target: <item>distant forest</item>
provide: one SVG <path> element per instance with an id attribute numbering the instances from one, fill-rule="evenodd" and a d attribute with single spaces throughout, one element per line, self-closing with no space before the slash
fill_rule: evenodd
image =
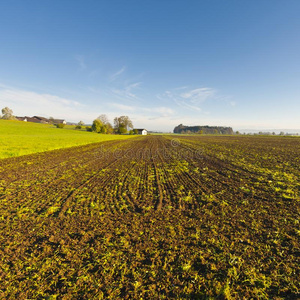
<path id="1" fill-rule="evenodd" d="M 187 126 L 180 124 L 174 128 L 174 133 L 187 134 L 195 133 L 198 134 L 234 134 L 233 129 L 230 127 L 210 126 Z"/>

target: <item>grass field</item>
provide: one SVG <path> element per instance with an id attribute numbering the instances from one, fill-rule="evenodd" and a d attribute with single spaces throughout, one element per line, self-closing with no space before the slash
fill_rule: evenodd
<path id="1" fill-rule="evenodd" d="M 126 139 L 132 136 L 108 135 L 102 135 L 84 131 L 74 130 L 74 126 L 67 126 L 61 130 L 52 125 L 31 123 L 29 122 L 14 121 L 0 120 L 0 159 L 3 158 L 11 157 L 40 152 L 56 149 L 69 147 L 104 141 L 119 139 Z"/>
<path id="2" fill-rule="evenodd" d="M 0 160 L 0 299 L 6 299 L 300 299 L 300 138 L 265 137 L 179 136 L 148 136 L 124 141 L 111 141 L 19 157 Z"/>

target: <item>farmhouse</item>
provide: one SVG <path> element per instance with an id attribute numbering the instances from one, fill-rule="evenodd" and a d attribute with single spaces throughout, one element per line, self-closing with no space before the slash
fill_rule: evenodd
<path id="1" fill-rule="evenodd" d="M 142 135 L 147 135 L 148 133 L 146 129 L 134 129 L 137 130 L 137 134 Z"/>
<path id="2" fill-rule="evenodd" d="M 27 122 L 40 123 L 42 123 L 40 119 L 38 119 L 35 117 L 28 117 L 26 116 L 25 118 Z"/>
<path id="3" fill-rule="evenodd" d="M 27 122 L 27 117 L 16 117 L 16 118 L 18 121 L 22 121 Z"/>
<path id="4" fill-rule="evenodd" d="M 38 123 L 49 124 L 49 119 L 43 117 L 37 116 L 33 116 L 33 118 L 31 118 L 37 120 Z"/>
<path id="5" fill-rule="evenodd" d="M 41 123 L 46 123 L 44 122 L 40 119 L 34 116 L 35 117 L 30 117 L 27 116 L 23 117 L 16 117 L 17 120 L 26 122 Z"/>

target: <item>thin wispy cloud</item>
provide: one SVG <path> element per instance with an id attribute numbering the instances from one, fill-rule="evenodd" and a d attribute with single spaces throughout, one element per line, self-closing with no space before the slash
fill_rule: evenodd
<path id="1" fill-rule="evenodd" d="M 137 82 L 128 85 L 123 88 L 115 88 L 111 90 L 112 92 L 113 93 L 118 96 L 123 97 L 129 100 L 133 100 L 138 99 L 138 97 L 135 91 L 135 90 L 139 89 L 142 83 L 141 82 Z"/>
<path id="2" fill-rule="evenodd" d="M 127 113 L 127 112 L 131 112 L 136 111 L 136 107 L 122 104 L 117 103 L 113 103 L 112 106 L 117 109 L 121 111 L 123 111 Z"/>
<path id="3" fill-rule="evenodd" d="M 136 82 L 138 83 L 134 83 L 127 86 L 126 87 L 126 88 L 124 89 L 129 90 L 139 87 L 141 84 L 141 82 Z"/>
<path id="4" fill-rule="evenodd" d="M 75 55 L 74 57 L 78 64 L 80 68 L 81 69 L 83 70 L 87 68 L 87 66 L 85 62 L 85 57 L 82 55 Z"/>
<path id="5" fill-rule="evenodd" d="M 125 66 L 122 67 L 122 68 L 110 76 L 110 80 L 111 82 L 115 80 L 126 70 Z"/>
<path id="6" fill-rule="evenodd" d="M 216 97 L 217 92 L 215 89 L 207 87 L 192 89 L 188 89 L 188 87 L 183 86 L 185 87 L 174 88 L 176 89 L 166 91 L 161 95 L 157 95 L 157 98 L 160 100 L 164 99 L 168 99 L 177 104 L 178 106 L 186 108 L 191 110 L 202 111 L 202 109 L 201 104 L 208 100 L 215 99 Z"/>
<path id="7" fill-rule="evenodd" d="M 179 95 L 184 99 L 188 100 L 192 103 L 195 104 L 199 104 L 205 101 L 210 98 L 212 98 L 215 96 L 216 92 L 214 89 L 210 88 L 196 88 L 198 89 L 194 89 L 181 94 Z"/>
<path id="8" fill-rule="evenodd" d="M 152 111 L 159 114 L 162 117 L 167 117 L 172 115 L 176 112 L 174 110 L 168 107 L 157 107 L 153 109 L 149 109 L 150 113 Z"/>

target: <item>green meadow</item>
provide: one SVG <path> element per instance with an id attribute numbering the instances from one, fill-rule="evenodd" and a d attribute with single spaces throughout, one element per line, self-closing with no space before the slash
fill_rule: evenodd
<path id="1" fill-rule="evenodd" d="M 41 124 L 17 121 L 4 120 L 0 120 L 0 159 L 5 158 L 19 156 L 38 152 L 42 152 L 57 149 L 88 144 L 98 142 L 120 139 L 127 139 L 133 137 L 126 135 L 109 135 L 99 134 L 82 130 L 75 130 L 75 126 L 66 126 L 62 129 L 56 128 L 55 126 L 47 124 Z"/>

